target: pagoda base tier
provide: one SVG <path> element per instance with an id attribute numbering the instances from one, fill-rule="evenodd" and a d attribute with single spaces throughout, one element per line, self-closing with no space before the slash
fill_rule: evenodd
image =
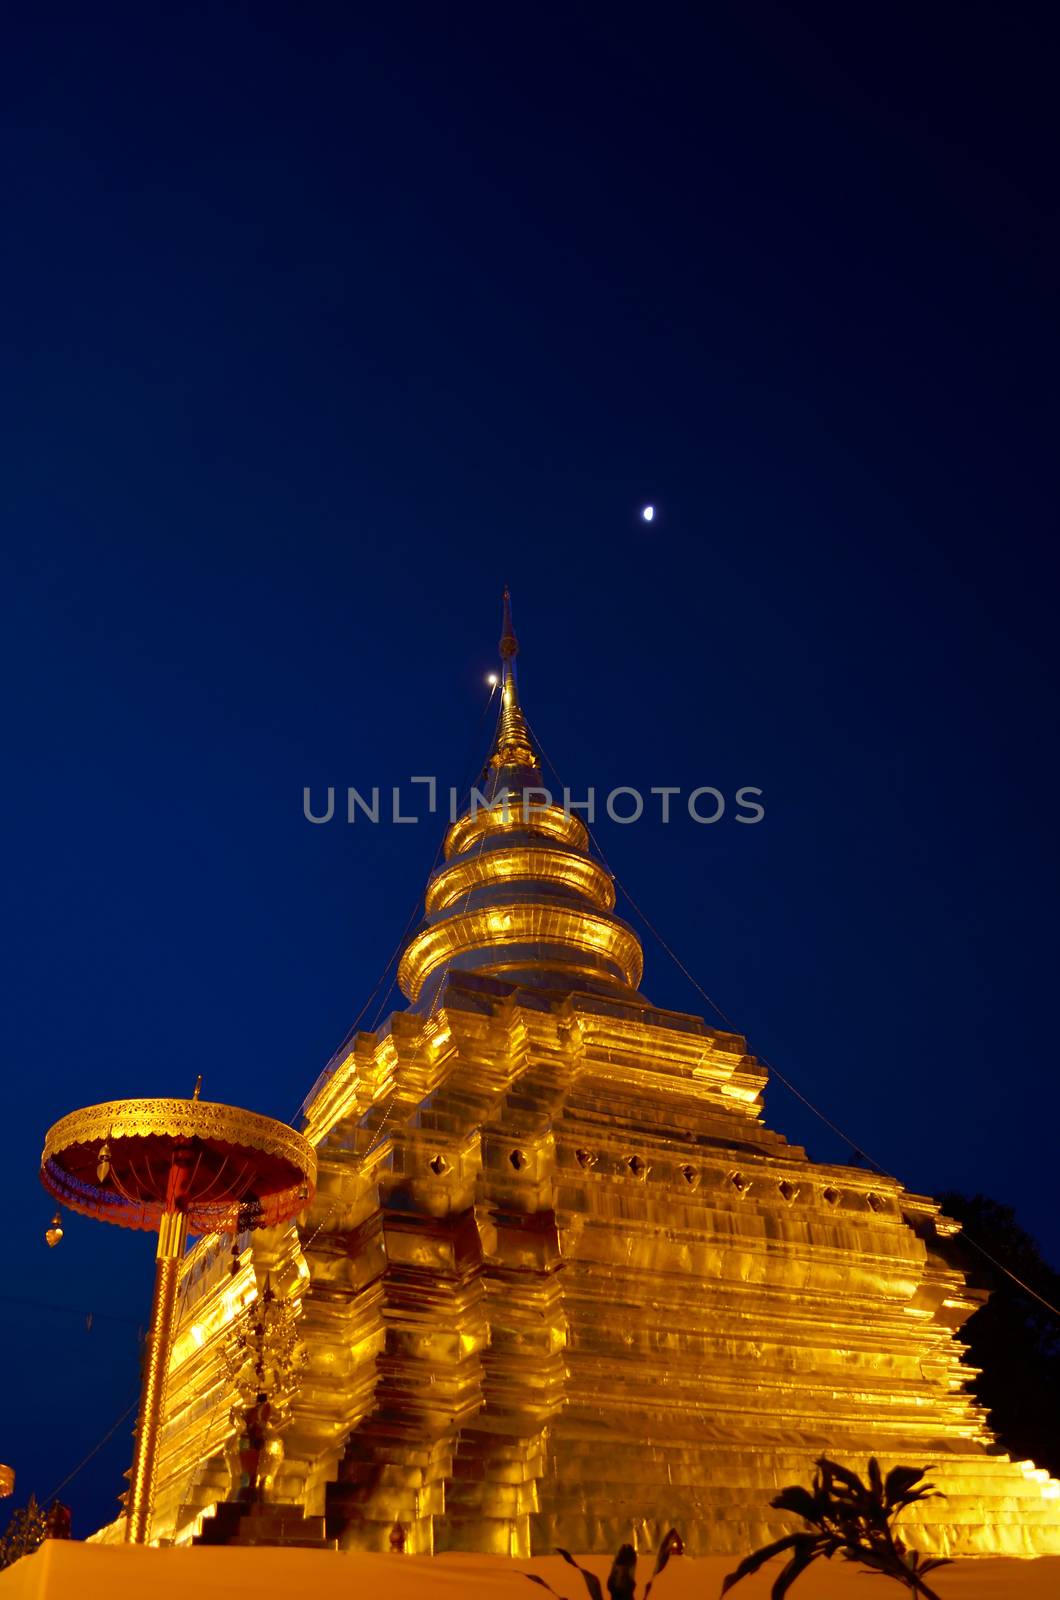
<path id="1" fill-rule="evenodd" d="M 908 1542 L 934 1554 L 1060 1553 L 1060 1483 L 1000 1453 L 973 1398 L 956 1331 L 981 1301 L 945 1257 L 950 1224 L 935 1204 L 868 1170 L 814 1163 L 762 1123 L 760 1099 L 767 1075 L 739 1037 L 629 997 L 560 992 L 456 972 L 441 987 L 432 1014 L 398 1013 L 376 1034 L 360 1034 L 314 1096 L 306 1129 L 318 1152 L 318 1194 L 300 1225 L 253 1235 L 233 1272 L 220 1241 L 204 1239 L 187 1258 L 154 1517 L 156 1538 L 189 1540 L 207 1506 L 232 1496 L 233 1422 L 223 1354 L 267 1281 L 294 1305 L 307 1359 L 285 1419 L 271 1498 L 297 1507 L 343 1549 L 387 1552 L 395 1535 L 411 1557 L 449 1550 L 529 1557 L 558 1546 L 604 1553 L 631 1539 L 647 1549 L 675 1525 L 691 1554 L 739 1555 L 794 1528 L 769 1508 L 780 1487 L 807 1482 L 821 1453 L 864 1473 L 868 1457 L 923 1468 L 944 1495 L 909 1512 Z"/>

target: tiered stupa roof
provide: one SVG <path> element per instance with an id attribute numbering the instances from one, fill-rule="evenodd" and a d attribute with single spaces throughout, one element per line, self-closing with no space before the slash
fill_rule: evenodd
<path id="1" fill-rule="evenodd" d="M 516 663 L 518 652 L 508 589 L 504 590 L 499 714 L 486 766 L 464 814 L 447 830 L 443 864 L 430 880 L 425 897 L 426 918 L 410 939 L 399 964 L 398 980 L 403 993 L 421 1009 L 432 1009 L 445 975 L 456 969 L 496 975 L 544 989 L 578 989 L 635 995 L 644 964 L 637 934 L 614 913 L 615 893 L 610 873 L 590 852 L 586 826 L 568 809 L 548 799 L 540 757 L 520 702 Z"/>

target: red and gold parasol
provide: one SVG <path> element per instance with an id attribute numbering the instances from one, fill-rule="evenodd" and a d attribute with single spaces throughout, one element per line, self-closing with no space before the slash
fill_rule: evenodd
<path id="1" fill-rule="evenodd" d="M 48 1131 L 42 1157 L 41 1178 L 48 1191 L 71 1210 L 122 1226 L 159 1232 L 156 1274 L 127 1511 L 127 1540 L 141 1544 L 149 1541 L 155 1466 L 175 1314 L 179 1270 L 189 1233 L 233 1233 L 287 1223 L 308 1205 L 315 1189 L 316 1163 L 313 1146 L 285 1124 L 239 1108 L 198 1100 L 198 1088 L 194 1099 L 119 1100 L 70 1113 Z"/>

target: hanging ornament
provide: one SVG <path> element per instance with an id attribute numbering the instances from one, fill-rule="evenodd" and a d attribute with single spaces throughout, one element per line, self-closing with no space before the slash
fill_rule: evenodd
<path id="1" fill-rule="evenodd" d="M 111 1153 L 109 1142 L 105 1140 L 99 1150 L 96 1170 L 98 1183 L 102 1184 L 106 1182 L 111 1170 Z"/>
<path id="2" fill-rule="evenodd" d="M 57 1210 L 50 1225 L 45 1232 L 45 1237 L 48 1247 L 52 1248 L 60 1242 L 64 1235 L 64 1231 L 61 1222 L 61 1213 Z"/>

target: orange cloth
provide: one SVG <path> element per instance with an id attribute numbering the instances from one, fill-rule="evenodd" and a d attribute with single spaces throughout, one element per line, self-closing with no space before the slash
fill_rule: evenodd
<path id="1" fill-rule="evenodd" d="M 199 1600 L 288 1600 L 295 1594 L 318 1600 L 505 1600 L 540 1600 L 546 1592 L 519 1575 L 530 1570 L 545 1578 L 564 1600 L 588 1600 L 581 1576 L 556 1556 L 525 1561 L 486 1556 L 448 1554 L 435 1557 L 306 1551 L 269 1547 L 156 1549 L 49 1540 L 40 1551 L 0 1573 L 0 1600 Z M 942 1600 L 1055 1600 L 1060 1593 L 1060 1556 L 1034 1560 L 966 1559 L 939 1571 L 930 1580 Z M 797 1581 L 792 1600 L 885 1600 L 908 1592 L 839 1562 L 819 1563 Z M 675 1558 L 657 1581 L 651 1600 L 718 1600 L 723 1576 L 737 1564 L 728 1557 Z M 732 1593 L 734 1600 L 766 1600 L 780 1562 L 741 1583 Z M 604 1579 L 611 1563 L 605 1557 L 587 1557 L 581 1562 Z M 653 1557 L 640 1557 L 638 1595 L 643 1595 Z"/>

